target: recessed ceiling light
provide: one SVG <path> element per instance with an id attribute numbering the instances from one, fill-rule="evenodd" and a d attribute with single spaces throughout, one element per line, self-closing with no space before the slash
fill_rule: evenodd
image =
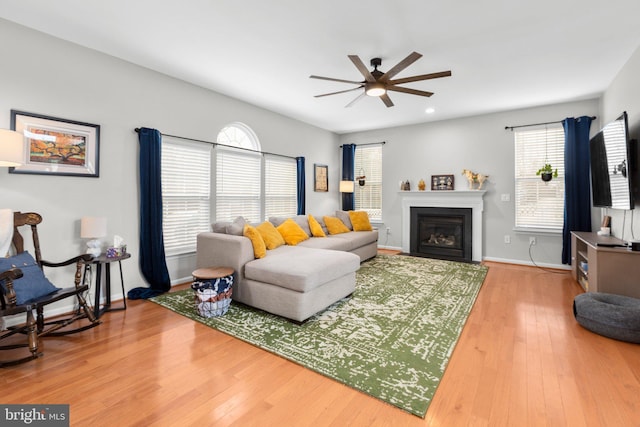
<path id="1" fill-rule="evenodd" d="M 428 108 L 424 111 L 428 114 L 431 114 L 435 112 L 435 109 L 431 107 Z"/>

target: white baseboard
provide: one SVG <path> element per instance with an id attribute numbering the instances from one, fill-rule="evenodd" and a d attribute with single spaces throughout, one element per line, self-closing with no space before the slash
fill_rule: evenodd
<path id="1" fill-rule="evenodd" d="M 537 262 L 534 264 L 533 262 L 529 261 L 516 260 L 500 258 L 492 257 L 484 257 L 482 261 L 490 261 L 502 263 L 513 264 L 518 265 L 535 266 L 547 268 L 558 269 L 570 271 L 571 270 L 571 266 L 560 264 L 541 263 Z"/>

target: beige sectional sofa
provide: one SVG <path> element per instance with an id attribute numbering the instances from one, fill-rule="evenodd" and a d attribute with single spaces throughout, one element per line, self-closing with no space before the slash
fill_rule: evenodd
<path id="1" fill-rule="evenodd" d="M 353 293 L 355 286 L 355 273 L 359 268 L 361 262 L 377 255 L 378 230 L 366 231 L 352 231 L 332 235 L 327 232 L 325 237 L 312 237 L 307 216 L 301 215 L 292 218 L 310 237 L 294 245 L 283 245 L 266 252 L 266 256 L 259 258 L 254 257 L 254 247 L 251 240 L 242 234 L 243 220 L 237 219 L 232 223 L 217 223 L 213 225 L 213 232 L 199 234 L 197 240 L 197 267 L 220 266 L 232 267 L 237 274 L 233 289 L 233 300 L 298 322 L 302 322 L 337 301 Z M 286 218 L 269 218 L 270 222 L 277 228 Z M 347 227 L 352 226 L 341 210 L 336 216 L 340 215 Z M 315 217 L 325 230 L 322 218 Z"/>

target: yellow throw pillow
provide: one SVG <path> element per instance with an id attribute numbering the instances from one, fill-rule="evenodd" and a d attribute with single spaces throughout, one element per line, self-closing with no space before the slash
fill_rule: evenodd
<path id="1" fill-rule="evenodd" d="M 301 242 L 308 239 L 309 237 L 307 234 L 293 219 L 289 218 L 280 224 L 276 229 L 282 236 L 284 240 L 287 245 L 296 245 Z"/>
<path id="2" fill-rule="evenodd" d="M 263 239 L 268 250 L 271 250 L 285 244 L 284 240 L 273 224 L 268 221 L 265 221 L 256 227 L 257 231 L 259 232 Z"/>
<path id="3" fill-rule="evenodd" d="M 326 235 L 323 230 L 322 227 L 318 221 L 312 216 L 314 215 L 309 214 L 308 216 L 308 220 L 311 232 L 313 237 L 326 237 Z"/>
<path id="4" fill-rule="evenodd" d="M 371 226 L 367 212 L 363 211 L 348 211 L 349 215 L 354 231 L 372 231 L 372 226 Z"/>
<path id="5" fill-rule="evenodd" d="M 250 239 L 253 246 L 254 253 L 254 257 L 258 259 L 266 256 L 266 246 L 264 241 L 261 235 L 256 228 L 248 224 L 245 224 L 243 231 L 244 236 Z"/>
<path id="6" fill-rule="evenodd" d="M 351 231 L 340 219 L 336 217 L 324 216 L 323 219 L 326 226 L 329 232 L 329 234 L 334 235 L 336 234 L 347 233 Z"/>

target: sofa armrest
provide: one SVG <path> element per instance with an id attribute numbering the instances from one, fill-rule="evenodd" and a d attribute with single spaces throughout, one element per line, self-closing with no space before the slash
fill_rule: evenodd
<path id="1" fill-rule="evenodd" d="M 198 234 L 197 239 L 197 251 L 196 268 L 201 268 L 217 266 L 231 267 L 236 271 L 238 284 L 244 277 L 244 265 L 248 262 L 254 260 L 254 255 L 252 243 L 247 237 L 227 234 L 208 232 Z"/>

